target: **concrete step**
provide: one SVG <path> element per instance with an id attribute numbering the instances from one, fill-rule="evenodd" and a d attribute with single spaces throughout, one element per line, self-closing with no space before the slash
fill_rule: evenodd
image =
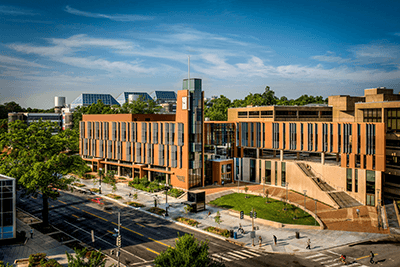
<path id="1" fill-rule="evenodd" d="M 332 198 L 340 207 L 341 208 L 348 208 L 357 206 L 361 206 L 362 204 L 357 201 L 357 200 L 353 198 L 345 192 L 341 191 L 343 192 L 332 192 L 328 193 Z"/>
<path id="2" fill-rule="evenodd" d="M 398 222 L 394 206 L 394 204 L 392 203 L 388 204 L 385 205 L 385 206 L 388 222 L 390 228 L 399 228 L 399 222 Z"/>

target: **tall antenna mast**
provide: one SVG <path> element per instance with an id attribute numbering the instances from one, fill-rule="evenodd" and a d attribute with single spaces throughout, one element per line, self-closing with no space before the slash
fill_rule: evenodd
<path id="1" fill-rule="evenodd" d="M 190 90 L 190 55 L 188 55 L 188 90 Z"/>

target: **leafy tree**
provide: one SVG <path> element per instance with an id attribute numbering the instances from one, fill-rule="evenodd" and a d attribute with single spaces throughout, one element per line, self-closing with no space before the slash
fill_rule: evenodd
<path id="1" fill-rule="evenodd" d="M 86 164 L 79 155 L 69 156 L 65 153 L 70 147 L 71 140 L 65 135 L 56 133 L 59 128 L 55 123 L 41 121 L 28 125 L 20 120 L 9 124 L 10 131 L 2 134 L 0 137 L 0 173 L 17 179 L 19 184 L 26 188 L 27 194 L 37 196 L 40 191 L 42 193 L 43 205 L 42 215 L 44 224 L 48 224 L 48 214 L 49 210 L 48 203 L 48 198 L 55 199 L 60 195 L 51 188 L 55 188 L 66 189 L 71 180 L 62 176 L 72 171 L 76 171 L 86 166 Z"/>
<path id="2" fill-rule="evenodd" d="M 100 251 L 87 251 L 87 247 L 81 250 L 77 249 L 73 249 L 76 254 L 75 256 L 72 255 L 67 252 L 66 253 L 68 261 L 68 267 L 105 267 L 106 265 L 107 260 L 103 254 L 102 254 L 100 249 Z M 89 254 L 89 258 L 85 258 L 87 254 Z"/>
<path id="3" fill-rule="evenodd" d="M 140 96 L 138 99 L 131 102 L 127 102 L 125 103 L 120 107 L 116 107 L 116 111 L 121 114 L 154 114 L 158 112 L 163 108 L 157 104 L 154 100 L 149 100 L 145 101 L 143 96 Z"/>
<path id="4" fill-rule="evenodd" d="M 0 267 L 13 267 L 14 265 L 7 263 L 9 262 L 5 263 L 2 261 L 0 261 Z"/>
<path id="5" fill-rule="evenodd" d="M 193 236 L 189 234 L 185 234 L 184 236 L 178 238 L 176 242 L 175 248 L 168 247 L 167 251 L 161 253 L 155 258 L 154 262 L 156 267 L 173 267 L 177 266 L 184 267 L 222 267 L 226 265 L 218 263 L 211 260 L 208 256 L 208 248 L 209 250 L 208 242 L 200 242 Z"/>
<path id="6" fill-rule="evenodd" d="M 3 132 L 4 133 L 8 131 L 8 119 L 0 119 L 0 136 Z"/>
<path id="7" fill-rule="evenodd" d="M 209 102 L 206 103 L 206 106 L 204 111 L 205 117 L 209 117 L 211 121 L 226 121 L 227 119 L 227 112 L 229 107 L 231 107 L 231 100 L 222 95 L 218 98 L 214 99 Z"/>
<path id="8" fill-rule="evenodd" d="M 74 110 L 73 115 L 73 129 L 78 132 L 79 132 L 79 123 L 82 119 L 82 115 L 85 114 L 113 114 L 118 113 L 117 111 L 109 106 L 104 104 L 101 100 L 98 100 L 97 103 L 94 103 L 88 106 L 79 106 Z"/>

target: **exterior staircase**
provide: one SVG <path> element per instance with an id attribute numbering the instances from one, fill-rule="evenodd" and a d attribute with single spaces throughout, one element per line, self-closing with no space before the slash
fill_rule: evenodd
<path id="1" fill-rule="evenodd" d="M 399 221 L 398 221 L 394 205 L 396 205 L 395 201 L 389 200 L 390 199 L 385 199 L 385 206 L 388 223 L 388 224 L 391 234 L 400 234 L 400 228 Z"/>
<path id="2" fill-rule="evenodd" d="M 212 201 L 225 195 L 228 195 L 234 193 L 234 191 L 230 190 L 225 190 L 227 191 L 223 191 L 215 193 L 208 195 L 206 195 L 206 203 L 208 203 Z"/>
<path id="3" fill-rule="evenodd" d="M 318 186 L 320 190 L 328 194 L 332 200 L 336 202 L 340 208 L 348 208 L 363 205 L 355 199 L 349 195 L 344 191 L 338 191 L 315 174 L 311 168 L 306 165 L 306 164 L 301 162 L 297 162 L 298 167 L 302 170 L 305 175 L 312 179 L 314 183 Z"/>

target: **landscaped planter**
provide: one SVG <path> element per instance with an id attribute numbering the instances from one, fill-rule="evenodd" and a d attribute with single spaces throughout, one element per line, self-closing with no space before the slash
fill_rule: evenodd
<path id="1" fill-rule="evenodd" d="M 197 227 L 200 223 L 201 222 L 195 221 L 197 220 L 181 217 L 179 217 L 175 219 L 177 221 L 188 225 Z"/>
<path id="2" fill-rule="evenodd" d="M 105 196 L 107 196 L 114 199 L 119 200 L 117 199 L 122 199 L 122 197 L 118 195 L 114 194 L 108 194 Z"/>
<path id="3" fill-rule="evenodd" d="M 125 202 L 125 204 L 135 207 L 145 207 L 145 205 L 137 202 L 129 201 L 131 202 Z"/>
<path id="4" fill-rule="evenodd" d="M 165 212 L 165 210 L 157 207 L 153 207 L 149 209 L 149 211 L 158 215 L 163 215 Z"/>
<path id="5" fill-rule="evenodd" d="M 209 227 L 208 227 L 204 229 L 205 231 L 220 235 L 224 237 L 228 237 L 227 238 L 231 235 L 229 235 L 229 231 L 226 229 L 222 229 L 217 227 L 213 227 L 211 226 Z"/>

